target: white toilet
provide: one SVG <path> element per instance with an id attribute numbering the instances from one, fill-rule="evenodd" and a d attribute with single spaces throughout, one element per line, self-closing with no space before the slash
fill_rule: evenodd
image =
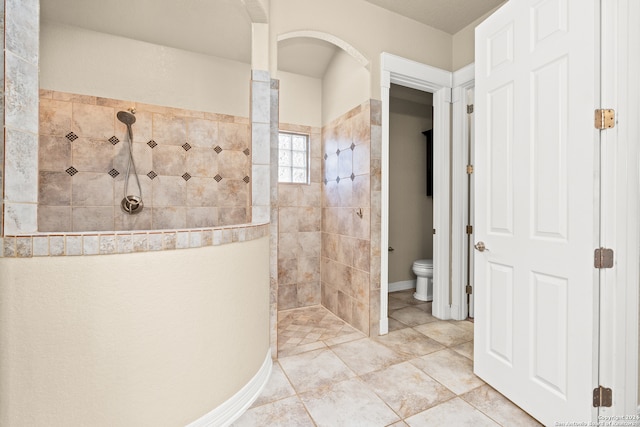
<path id="1" fill-rule="evenodd" d="M 414 298 L 422 301 L 432 301 L 433 297 L 433 285 L 432 281 L 433 277 L 433 259 L 422 259 L 414 261 L 412 269 L 417 278 L 416 287 L 416 291 L 414 294 Z"/>

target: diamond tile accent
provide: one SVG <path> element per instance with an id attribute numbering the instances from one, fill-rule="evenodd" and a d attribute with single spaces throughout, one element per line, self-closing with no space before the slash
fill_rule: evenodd
<path id="1" fill-rule="evenodd" d="M 325 179 L 323 181 L 326 186 L 328 182 L 328 181 L 325 177 Z"/>
<path id="2" fill-rule="evenodd" d="M 247 156 L 251 155 L 250 154 L 250 150 L 248 148 L 244 150 L 243 153 Z"/>
<path id="3" fill-rule="evenodd" d="M 189 151 L 192 148 L 190 144 L 186 143 L 182 145 L 182 147 L 185 151 Z"/>
<path id="4" fill-rule="evenodd" d="M 71 176 L 76 175 L 74 174 L 78 173 L 78 170 L 72 166 L 68 168 L 64 171 L 66 172 Z"/>
<path id="5" fill-rule="evenodd" d="M 152 149 L 158 145 L 154 140 L 150 140 L 147 144 L 151 149 L 152 147 Z"/>
<path id="6" fill-rule="evenodd" d="M 114 146 L 120 142 L 120 141 L 116 136 L 112 136 L 108 141 Z"/>
<path id="7" fill-rule="evenodd" d="M 324 155 L 324 159 L 327 160 L 328 156 L 328 155 L 326 152 Z"/>
<path id="8" fill-rule="evenodd" d="M 337 183 L 339 183 L 341 179 L 339 178 L 341 177 L 337 177 L 336 180 Z"/>
<path id="9" fill-rule="evenodd" d="M 182 176 L 182 178 L 186 181 L 188 181 L 191 177 L 192 176 L 188 173 L 184 173 Z"/>
<path id="10" fill-rule="evenodd" d="M 68 139 L 68 140 L 73 141 L 77 139 L 78 139 L 78 137 L 75 133 L 71 132 L 70 132 L 64 136 Z"/>
<path id="11" fill-rule="evenodd" d="M 350 176 L 350 178 L 353 182 L 355 178 L 355 177 L 356 176 L 352 173 Z"/>
<path id="12" fill-rule="evenodd" d="M 350 146 L 350 149 L 353 151 L 355 147 L 355 145 L 353 142 Z"/>
<path id="13" fill-rule="evenodd" d="M 112 169 L 107 173 L 114 178 L 116 178 L 120 173 L 116 169 Z"/>
<path id="14" fill-rule="evenodd" d="M 222 150 L 223 149 L 219 146 L 215 146 L 217 147 L 214 147 L 214 151 L 219 154 Z"/>
<path id="15" fill-rule="evenodd" d="M 245 183 L 249 183 L 250 181 L 250 180 L 249 176 L 245 176 L 243 179 L 243 180 Z"/>
<path id="16" fill-rule="evenodd" d="M 222 179 L 222 178 L 218 173 L 214 178 L 215 181 L 216 179 L 216 182 L 220 182 Z"/>
<path id="17" fill-rule="evenodd" d="M 152 181 L 156 176 L 157 178 L 157 174 L 153 171 L 149 171 L 151 172 L 147 173 L 147 175 Z"/>
<path id="18" fill-rule="evenodd" d="M 341 150 L 340 149 L 337 149 L 336 153 L 339 157 Z"/>

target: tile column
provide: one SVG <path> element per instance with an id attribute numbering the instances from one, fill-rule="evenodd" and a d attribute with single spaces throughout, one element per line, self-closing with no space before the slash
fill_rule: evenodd
<path id="1" fill-rule="evenodd" d="M 10 235 L 36 232 L 37 227 L 38 177 L 38 65 L 39 49 L 39 0 L 7 0 L 0 3 L 5 18 L 4 25 L 4 49 L 2 53 L 4 89 L 0 114 L 4 133 L 4 143 L 0 150 L 0 172 L 2 193 L 2 235 Z"/>

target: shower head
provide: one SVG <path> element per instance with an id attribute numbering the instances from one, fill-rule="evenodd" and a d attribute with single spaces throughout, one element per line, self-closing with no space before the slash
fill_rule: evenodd
<path id="1" fill-rule="evenodd" d="M 132 114 L 128 112 L 124 111 L 119 111 L 117 114 L 117 119 L 126 125 L 129 126 L 135 123 L 136 119 L 136 117 Z"/>

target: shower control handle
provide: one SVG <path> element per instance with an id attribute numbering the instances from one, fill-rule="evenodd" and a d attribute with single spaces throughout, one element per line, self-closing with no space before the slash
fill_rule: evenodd
<path id="1" fill-rule="evenodd" d="M 480 241 L 474 245 L 475 249 L 479 251 L 479 252 L 483 252 L 486 250 L 488 250 L 485 245 L 484 242 Z"/>

